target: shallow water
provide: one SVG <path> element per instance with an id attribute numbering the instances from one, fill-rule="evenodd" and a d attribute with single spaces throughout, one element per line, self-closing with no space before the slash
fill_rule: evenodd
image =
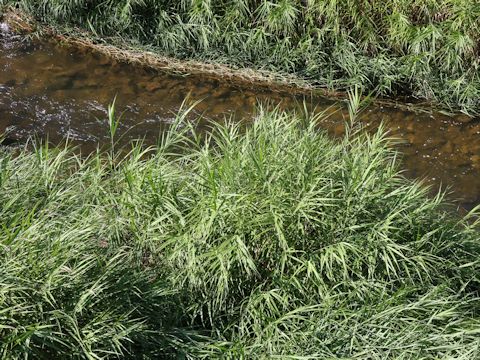
<path id="1" fill-rule="evenodd" d="M 107 107 L 116 96 L 118 111 L 122 112 L 121 127 L 124 142 L 143 137 L 147 143 L 154 143 L 162 131 L 171 123 L 185 98 L 190 95 L 191 100 L 202 100 L 195 108 L 196 114 L 203 114 L 206 118 L 220 121 L 229 116 L 239 120 L 251 121 L 257 102 L 280 103 L 283 108 L 293 108 L 305 100 L 309 107 L 327 111 L 330 116 L 325 120 L 324 125 L 331 133 L 339 135 L 343 132 L 345 113 L 345 103 L 332 101 L 319 97 L 306 99 L 286 93 L 252 89 L 195 76 L 182 76 L 160 73 L 113 61 L 100 55 L 49 42 L 29 41 L 10 35 L 3 24 L 0 28 L 0 133 L 7 133 L 10 142 L 21 141 L 33 135 L 58 143 L 68 137 L 85 151 L 90 151 L 108 140 Z M 403 163 L 408 176 L 424 178 L 436 186 L 450 186 L 453 198 L 458 199 L 463 206 L 469 209 L 480 202 L 480 120 L 469 120 L 464 116 L 450 117 L 440 114 L 418 114 L 389 107 L 371 105 L 362 115 L 362 121 L 374 127 L 384 121 L 393 134 L 404 141 L 400 148 L 405 157 Z"/>

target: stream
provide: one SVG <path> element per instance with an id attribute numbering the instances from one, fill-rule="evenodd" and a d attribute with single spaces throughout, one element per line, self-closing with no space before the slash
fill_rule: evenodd
<path id="1" fill-rule="evenodd" d="M 169 126 L 187 95 L 192 101 L 201 100 L 192 115 L 220 121 L 228 117 L 244 121 L 252 121 L 257 103 L 279 104 L 284 109 L 296 108 L 304 102 L 314 111 L 324 111 L 329 115 L 321 124 L 333 135 L 343 134 L 346 109 L 345 102 L 316 97 L 295 96 L 287 92 L 249 88 L 196 75 L 186 76 L 167 74 L 114 61 L 102 55 L 48 41 L 27 41 L 21 37 L 10 34 L 5 24 L 0 24 L 0 134 L 5 133 L 9 143 L 22 142 L 32 136 L 47 138 L 53 143 L 60 143 L 67 137 L 83 151 L 92 151 L 100 144 L 109 142 L 107 114 L 107 107 L 116 96 L 117 110 L 123 114 L 120 125 L 124 143 L 141 137 L 148 144 L 154 144 L 160 133 Z M 361 121 L 371 127 L 376 127 L 383 121 L 393 136 L 402 140 L 399 149 L 403 155 L 403 166 L 408 177 L 424 178 L 435 189 L 449 187 L 451 199 L 468 209 L 480 203 L 480 121 L 461 115 L 451 117 L 441 114 L 415 113 L 373 103 L 362 113 Z"/>

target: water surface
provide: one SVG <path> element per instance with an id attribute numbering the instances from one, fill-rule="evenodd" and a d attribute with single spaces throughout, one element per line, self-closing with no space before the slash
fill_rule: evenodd
<path id="1" fill-rule="evenodd" d="M 55 144 L 68 137 L 85 151 L 92 151 L 97 145 L 108 141 L 107 108 L 116 95 L 117 109 L 122 112 L 121 131 L 126 134 L 123 141 L 140 138 L 151 144 L 155 143 L 158 136 L 173 120 L 188 94 L 192 100 L 203 100 L 195 108 L 196 114 L 203 114 L 206 118 L 218 121 L 230 116 L 242 121 L 252 121 L 257 102 L 280 104 L 284 108 L 294 108 L 305 99 L 309 107 L 327 111 L 330 115 L 323 124 L 331 133 L 340 135 L 343 131 L 346 104 L 319 97 L 306 99 L 286 93 L 247 88 L 197 76 L 183 76 L 161 73 L 113 61 L 101 55 L 45 41 L 29 41 L 9 34 L 4 26 L 0 26 L 0 133 L 6 132 L 10 141 L 23 141 L 33 135 L 48 139 Z M 453 198 L 461 199 L 461 203 L 468 208 L 480 203 L 480 120 L 469 120 L 464 116 L 450 117 L 440 114 L 418 114 L 389 107 L 372 105 L 362 114 L 362 121 L 374 127 L 385 121 L 393 135 L 402 139 L 401 151 L 404 155 L 404 166 L 408 176 L 424 178 L 436 186 L 450 186 Z"/>

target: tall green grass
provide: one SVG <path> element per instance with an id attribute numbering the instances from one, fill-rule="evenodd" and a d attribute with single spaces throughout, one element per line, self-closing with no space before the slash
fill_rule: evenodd
<path id="1" fill-rule="evenodd" d="M 480 6 L 476 0 L 392 0 L 388 1 L 346 0 L 126 0 L 111 1 L 91 0 L 0 0 L 4 4 L 15 4 L 44 22 L 59 27 L 79 27 L 98 37 L 116 37 L 170 56 L 226 63 L 235 66 L 270 70 L 282 74 L 293 74 L 314 84 L 334 89 L 347 89 L 353 86 L 361 86 L 380 95 L 411 95 L 418 98 L 436 101 L 444 106 L 478 113 L 480 96 L 479 59 L 480 29 Z"/>
<path id="2" fill-rule="evenodd" d="M 126 357 L 151 359 L 168 358 L 290 359 L 347 358 L 377 359 L 448 358 L 476 359 L 480 356 L 479 231 L 473 215 L 462 220 L 445 211 L 441 194 L 431 200 L 424 185 L 407 180 L 399 173 L 397 155 L 382 130 L 372 136 L 351 128 L 345 138 L 334 142 L 316 128 L 321 118 L 261 111 L 253 124 L 245 129 L 236 124 L 212 125 L 211 133 L 199 135 L 181 115 L 153 149 L 134 145 L 127 155 L 109 151 L 82 157 L 68 148 L 42 146 L 21 150 L 0 149 L 0 356 L 5 359 L 108 358 Z"/>

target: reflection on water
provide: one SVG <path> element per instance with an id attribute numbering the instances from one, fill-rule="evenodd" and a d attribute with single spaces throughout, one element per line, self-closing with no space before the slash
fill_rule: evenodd
<path id="1" fill-rule="evenodd" d="M 261 90 L 255 91 L 196 76 L 186 77 L 164 74 L 119 63 L 99 55 L 47 42 L 26 42 L 7 33 L 3 25 L 0 29 L 0 133 L 7 132 L 10 140 L 22 140 L 34 134 L 41 137 L 48 137 L 51 142 L 60 142 L 67 136 L 87 151 L 108 140 L 106 113 L 108 105 L 116 95 L 118 110 L 123 112 L 121 126 L 124 133 L 128 130 L 123 140 L 145 138 L 147 143 L 154 143 L 159 134 L 172 120 L 186 96 L 190 94 L 192 100 L 203 100 L 195 108 L 196 113 L 219 121 L 229 116 L 248 121 L 252 116 L 257 101 L 275 104 L 281 103 L 283 108 L 292 108 L 304 99 L 286 94 Z M 426 177 L 431 183 L 451 186 L 456 198 L 462 197 L 464 206 L 470 207 L 480 202 L 480 122 L 473 120 L 469 121 L 463 116 L 452 118 L 442 115 L 416 114 L 388 107 L 370 106 L 363 114 L 362 121 L 373 126 L 386 122 L 393 135 L 404 140 L 401 150 L 404 154 L 404 165 L 409 176 Z M 330 115 L 325 122 L 325 127 L 335 134 L 342 134 L 345 112 L 344 104 L 320 98 L 309 98 L 306 103 L 319 110 L 326 110 Z"/>

